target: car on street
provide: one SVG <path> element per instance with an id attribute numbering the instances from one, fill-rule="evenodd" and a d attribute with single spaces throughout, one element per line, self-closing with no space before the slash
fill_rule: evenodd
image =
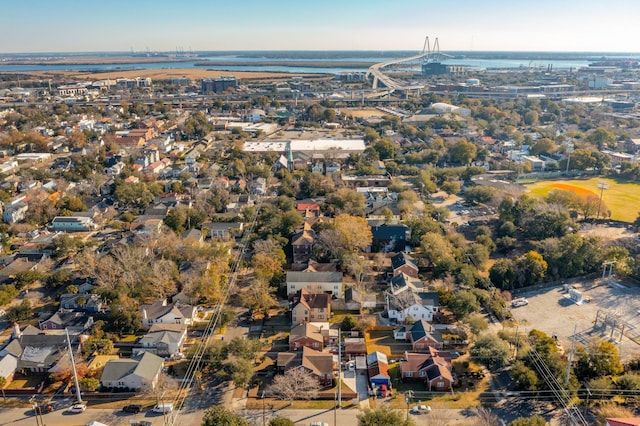
<path id="1" fill-rule="evenodd" d="M 142 410 L 142 406 L 137 404 L 131 404 L 123 407 L 122 411 L 128 413 L 132 413 L 136 414 L 141 412 Z"/>
<path id="2" fill-rule="evenodd" d="M 75 404 L 73 405 L 67 409 L 67 412 L 72 413 L 81 413 L 85 411 L 87 407 L 83 404 Z"/>
<path id="3" fill-rule="evenodd" d="M 427 414 L 431 412 L 431 407 L 429 406 L 424 405 L 420 405 L 412 408 L 411 407 L 410 413 L 416 415 Z"/>

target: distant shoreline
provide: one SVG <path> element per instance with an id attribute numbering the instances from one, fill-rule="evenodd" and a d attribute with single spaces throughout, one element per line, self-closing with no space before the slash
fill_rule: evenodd
<path id="1" fill-rule="evenodd" d="M 116 65 L 139 64 L 171 62 L 193 62 L 195 58 L 181 58 L 159 57 L 83 57 L 79 58 L 65 58 L 43 59 L 14 59 L 0 60 L 0 65 L 88 65 Z"/>
<path id="2" fill-rule="evenodd" d="M 375 62 L 351 62 L 329 61 L 306 61 L 302 62 L 298 61 L 262 61 L 258 62 L 238 61 L 219 61 L 210 60 L 206 61 L 198 61 L 194 62 L 194 66 L 198 67 L 225 66 L 250 66 L 254 67 L 269 66 L 301 67 L 310 68 L 328 68 L 332 67 L 347 68 L 367 68 L 375 64 Z"/>

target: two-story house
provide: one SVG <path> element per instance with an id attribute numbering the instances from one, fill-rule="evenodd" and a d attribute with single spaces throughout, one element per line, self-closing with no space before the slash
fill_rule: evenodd
<path id="1" fill-rule="evenodd" d="M 313 293 L 328 293 L 336 297 L 343 297 L 343 272 L 304 272 L 288 271 L 286 276 L 287 294 L 293 295 L 303 288 Z"/>
<path id="2" fill-rule="evenodd" d="M 295 324 L 306 322 L 320 322 L 329 321 L 331 314 L 331 296 L 326 293 L 311 293 L 305 289 L 300 289 L 293 298 L 294 303 L 291 311 L 292 313 L 292 323 Z"/>
<path id="3" fill-rule="evenodd" d="M 407 254 L 403 252 L 401 252 L 391 258 L 393 274 L 395 276 L 401 273 L 404 273 L 411 277 L 416 278 L 419 270 L 413 258 Z"/>
<path id="4" fill-rule="evenodd" d="M 162 357 L 172 356 L 181 353 L 187 336 L 187 328 L 186 324 L 166 324 L 158 323 L 152 325 L 149 331 L 138 342 L 138 346 L 133 349 L 133 353 L 136 354 L 143 352 L 151 352 Z"/>
<path id="5" fill-rule="evenodd" d="M 91 313 L 98 313 L 103 307 L 103 302 L 99 295 L 95 294 L 73 294 L 69 293 L 67 294 L 62 294 L 60 298 L 60 308 L 70 310 L 83 311 Z"/>
<path id="6" fill-rule="evenodd" d="M 301 231 L 293 235 L 291 241 L 293 256 L 293 263 L 305 263 L 309 261 L 312 255 L 312 251 L 315 238 L 315 232 L 309 223 L 305 222 Z"/>
<path id="7" fill-rule="evenodd" d="M 143 321 L 142 322 L 143 327 L 150 327 L 154 324 L 160 323 L 165 324 L 182 324 L 191 325 L 196 315 L 196 307 L 191 305 L 184 304 L 178 301 L 174 303 L 168 303 L 166 299 L 161 300 L 157 300 L 149 305 L 141 305 L 140 309 Z"/>

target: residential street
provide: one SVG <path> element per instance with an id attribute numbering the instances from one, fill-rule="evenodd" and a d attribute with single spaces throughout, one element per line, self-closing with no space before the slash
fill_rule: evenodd
<path id="1" fill-rule="evenodd" d="M 56 411 L 42 416 L 46 426 L 83 426 L 94 420 L 104 423 L 110 426 L 130 426 L 132 420 L 149 421 L 155 426 L 164 425 L 163 416 L 151 413 L 129 414 L 124 413 L 120 410 L 106 409 L 89 409 L 85 412 L 80 414 L 68 414 L 62 411 Z M 339 425 L 355 425 L 357 421 L 356 417 L 361 411 L 354 409 L 345 409 L 336 413 L 332 410 L 319 410 L 286 409 L 277 411 L 267 410 L 264 413 L 265 422 L 276 415 L 289 418 L 299 425 L 306 425 L 314 421 L 322 421 L 334 426 L 334 417 Z M 430 415 L 413 416 L 418 425 L 436 424 L 435 420 L 443 420 L 452 425 L 461 425 L 468 424 L 469 418 L 462 410 L 434 410 Z M 32 425 L 37 424 L 30 408 L 1 408 L 0 413 L 2 420 L 2 425 Z M 182 413 L 175 424 L 186 426 L 196 426 L 200 424 L 204 410 L 199 410 L 187 414 Z M 263 410 L 243 410 L 238 413 L 247 418 L 252 425 L 262 425 L 263 415 Z"/>

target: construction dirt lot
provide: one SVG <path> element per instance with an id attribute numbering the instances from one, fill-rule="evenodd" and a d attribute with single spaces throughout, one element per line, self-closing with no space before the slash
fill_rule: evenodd
<path id="1" fill-rule="evenodd" d="M 575 342 L 584 344 L 591 338 L 599 338 L 609 340 L 617 344 L 623 362 L 633 358 L 640 350 L 640 296 L 640 288 L 634 284 L 602 281 L 598 278 L 567 281 L 568 288 L 581 291 L 584 301 L 578 304 L 573 301 L 564 285 L 514 292 L 513 297 L 526 297 L 529 305 L 511 308 L 520 330 L 528 332 L 532 329 L 538 329 L 550 335 L 556 334 L 565 351 L 569 351 L 575 327 L 576 333 Z"/>

